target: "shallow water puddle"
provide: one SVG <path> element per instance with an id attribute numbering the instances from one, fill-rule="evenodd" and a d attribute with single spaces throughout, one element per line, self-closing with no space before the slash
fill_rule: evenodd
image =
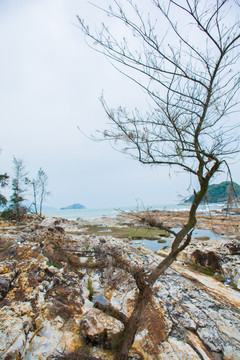
<path id="1" fill-rule="evenodd" d="M 136 248 L 140 247 L 144 247 L 154 252 L 159 250 L 167 246 L 171 246 L 172 238 L 168 239 L 163 239 L 159 240 L 162 242 L 158 242 L 158 240 L 152 240 L 146 239 L 136 240 L 132 240 L 129 244 L 134 247 Z M 193 238 L 199 238 L 199 240 L 207 241 L 210 240 L 218 240 L 223 237 L 222 236 L 213 232 L 213 231 L 205 229 L 195 229 L 193 232 Z M 180 230 L 180 228 L 173 228 L 172 230 L 176 231 L 176 232 Z"/>
<path id="2" fill-rule="evenodd" d="M 153 252 L 163 248 L 164 247 L 169 246 L 171 245 L 171 241 L 168 239 L 161 240 L 161 242 L 158 242 L 158 240 L 154 240 L 142 239 L 140 240 L 132 240 L 130 243 L 130 245 L 136 248 L 141 247 L 145 247 Z"/>
<path id="3" fill-rule="evenodd" d="M 211 240 L 217 240 L 223 237 L 219 234 L 217 234 L 210 230 L 206 229 L 194 229 L 193 233 L 192 238 L 204 237 L 208 237 L 210 241 Z M 176 232 L 180 230 L 180 228 L 172 228 L 172 230 Z"/>

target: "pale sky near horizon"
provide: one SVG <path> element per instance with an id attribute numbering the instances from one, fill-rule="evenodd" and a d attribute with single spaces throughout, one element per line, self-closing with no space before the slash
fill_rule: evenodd
<path id="1" fill-rule="evenodd" d="M 49 176 L 49 189 L 52 193 L 45 205 L 59 207 L 78 202 L 83 204 L 88 208 L 134 206 L 138 198 L 146 205 L 180 202 L 179 195 L 188 196 L 189 177 L 185 174 L 164 168 L 142 166 L 135 161 L 116 151 L 107 142 L 92 142 L 78 130 L 78 125 L 85 134 L 92 134 L 96 129 L 105 129 L 107 120 L 99 100 L 102 90 L 111 106 L 126 105 L 133 108 L 142 106 L 146 96 L 127 79 L 117 72 L 103 56 L 88 47 L 81 31 L 77 26 L 76 14 L 87 19 L 99 21 L 99 11 L 84 0 L 0 0 L 0 7 L 0 118 L 1 124 L 0 147 L 0 173 L 11 173 L 13 156 L 23 159 L 30 178 L 35 176 L 41 166 Z M 234 181 L 240 182 L 237 163 L 232 168 Z M 215 182 L 227 180 L 226 174 L 221 174 Z M 10 185 L 7 192 L 11 192 Z"/>

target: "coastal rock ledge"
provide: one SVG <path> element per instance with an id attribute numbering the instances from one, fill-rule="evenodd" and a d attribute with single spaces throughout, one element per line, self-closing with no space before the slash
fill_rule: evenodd
<path id="1" fill-rule="evenodd" d="M 129 316 L 133 308 L 136 291 L 135 284 L 130 276 L 121 270 L 114 268 L 107 257 L 104 266 L 96 267 L 96 258 L 91 255 L 101 252 L 107 254 L 119 250 L 126 260 L 145 266 L 147 272 L 159 259 L 159 255 L 150 252 L 133 248 L 125 242 L 109 236 L 99 236 L 81 235 L 81 225 L 77 222 L 64 220 L 48 219 L 43 222 L 30 220 L 21 226 L 10 223 L 0 223 L 0 360 L 47 360 L 60 353 L 74 351 L 87 343 L 90 344 L 92 355 L 104 359 L 113 359 L 111 351 L 111 343 L 122 328 L 122 323 L 105 314 L 94 306 L 98 302 L 111 305 L 122 312 L 125 316 Z M 178 262 L 155 283 L 153 300 L 145 311 L 145 320 L 140 326 L 131 351 L 134 359 L 191 360 L 240 360 L 240 292 L 224 285 L 213 278 L 193 271 Z M 84 268 L 83 263 L 86 259 L 91 266 Z"/>

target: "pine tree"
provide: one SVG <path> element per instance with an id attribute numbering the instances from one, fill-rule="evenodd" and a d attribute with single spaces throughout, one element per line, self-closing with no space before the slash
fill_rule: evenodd
<path id="1" fill-rule="evenodd" d="M 18 159 L 14 157 L 13 160 L 13 165 L 15 176 L 12 181 L 12 187 L 13 193 L 10 199 L 10 208 L 15 215 L 17 220 L 20 221 L 27 210 L 26 209 L 22 204 L 25 199 L 24 196 L 25 190 L 25 186 L 27 182 L 25 167 L 22 159 Z"/>
<path id="2" fill-rule="evenodd" d="M 4 188 L 4 187 L 8 185 L 8 181 L 9 177 L 6 173 L 4 174 L 0 174 L 0 187 Z M 7 204 L 7 200 L 5 196 L 0 193 L 0 206 L 5 206 Z"/>

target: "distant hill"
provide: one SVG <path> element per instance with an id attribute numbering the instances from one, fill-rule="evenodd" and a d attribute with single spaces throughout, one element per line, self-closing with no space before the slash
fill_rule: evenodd
<path id="1" fill-rule="evenodd" d="M 85 206 L 81 204 L 77 203 L 70 205 L 69 206 L 60 208 L 60 210 L 70 210 L 81 209 L 85 209 Z"/>
<path id="2" fill-rule="evenodd" d="M 229 195 L 229 188 L 230 182 L 226 181 L 219 184 L 213 184 L 209 186 L 206 196 L 208 204 L 209 203 L 222 203 L 227 202 Z M 240 198 L 240 187 L 237 183 L 233 183 L 234 189 L 239 198 Z M 192 196 L 185 200 L 184 203 L 191 203 L 193 200 L 193 194 Z M 232 198 L 236 198 L 234 194 L 232 194 Z"/>

